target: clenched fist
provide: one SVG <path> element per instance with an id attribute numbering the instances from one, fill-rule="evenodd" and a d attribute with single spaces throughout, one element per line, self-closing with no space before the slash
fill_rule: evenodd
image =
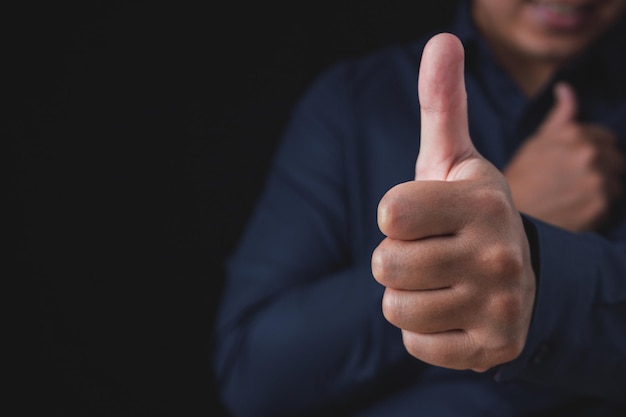
<path id="1" fill-rule="evenodd" d="M 513 202 L 507 182 L 503 175 L 476 151 L 469 135 L 467 117 L 467 104 L 463 72 L 464 52 L 460 41 L 451 34 L 439 34 L 431 39 L 424 49 L 419 77 L 419 94 L 421 109 L 421 143 L 416 165 L 416 180 L 398 185 L 387 192 L 380 202 L 378 216 L 379 227 L 386 237 L 372 255 L 372 269 L 376 280 L 385 287 L 382 309 L 387 320 L 401 329 L 404 345 L 410 354 L 430 364 L 456 369 L 471 369 L 482 371 L 516 358 L 521 352 L 525 343 L 532 314 L 535 295 L 535 278 L 531 263 L 529 245 L 520 215 Z"/>
<path id="2" fill-rule="evenodd" d="M 547 222 L 574 232 L 594 229 L 601 225 L 608 214 L 613 202 L 621 196 L 623 189 L 621 179 L 624 172 L 624 160 L 617 146 L 617 138 L 612 132 L 601 126 L 577 121 L 577 103 L 575 93 L 568 84 L 560 84 L 555 87 L 556 102 L 552 110 L 535 135 L 527 140 L 514 157 L 504 172 L 512 191 L 514 201 L 519 210 Z"/>

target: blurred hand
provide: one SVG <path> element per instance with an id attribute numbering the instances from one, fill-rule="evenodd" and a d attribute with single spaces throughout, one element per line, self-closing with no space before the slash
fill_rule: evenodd
<path id="1" fill-rule="evenodd" d="M 504 171 L 504 175 L 509 183 L 515 204 L 520 211 L 557 226 L 573 231 L 592 230 L 599 226 L 608 214 L 613 201 L 621 196 L 622 188 L 621 178 L 624 172 L 625 162 L 616 145 L 617 141 L 615 135 L 610 131 L 598 125 L 580 123 L 576 121 L 577 105 L 575 94 L 569 85 L 562 83 L 555 87 L 556 102 L 552 110 L 536 134 L 525 142 Z"/>
<path id="2" fill-rule="evenodd" d="M 424 50 L 419 78 L 419 93 L 422 118 L 420 151 L 417 162 L 415 180 L 395 186 L 382 198 L 379 206 L 378 219 L 380 229 L 387 236 L 373 253 L 372 268 L 376 280 L 385 287 L 382 309 L 387 320 L 401 329 L 404 345 L 410 354 L 428 363 L 449 368 L 483 370 L 514 359 L 521 353 L 527 336 L 535 297 L 535 278 L 531 265 L 528 242 L 519 212 L 513 203 L 507 182 L 502 174 L 475 150 L 468 132 L 466 93 L 463 75 L 463 47 L 456 37 L 449 34 L 440 34 L 431 39 Z"/>

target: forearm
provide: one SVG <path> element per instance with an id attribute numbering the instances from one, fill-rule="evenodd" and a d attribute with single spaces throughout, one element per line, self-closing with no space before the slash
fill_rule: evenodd
<path id="1" fill-rule="evenodd" d="M 285 289 L 247 308 L 236 320 L 219 325 L 216 364 L 224 401 L 238 415 L 293 415 L 322 406 L 355 393 L 372 382 L 385 370 L 403 360 L 411 361 L 402 344 L 399 331 L 384 320 L 380 310 L 382 288 L 373 280 L 369 266 L 348 269 L 293 287 Z"/>

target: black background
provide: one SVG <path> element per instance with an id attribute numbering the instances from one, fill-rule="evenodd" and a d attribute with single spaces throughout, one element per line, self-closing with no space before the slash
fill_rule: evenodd
<path id="1" fill-rule="evenodd" d="M 451 15 L 453 1 L 362 0 L 358 1 L 234 2 L 226 5 L 213 2 L 113 1 L 20 3 L 4 11 L 2 27 L 4 138 L 9 138 L 15 193 L 7 196 L 18 208 L 12 221 L 20 232 L 15 240 L 17 272 L 9 278 L 24 285 L 26 297 L 15 314 L 24 320 L 13 343 L 24 356 L 18 385 L 26 390 L 28 401 L 21 408 L 29 416 L 34 406 L 51 415 L 112 416 L 185 416 L 226 415 L 219 405 L 209 363 L 211 327 L 223 282 L 223 262 L 236 243 L 261 188 L 272 155 L 292 105 L 319 72 L 343 58 L 362 55 L 392 43 L 410 41 L 433 29 Z"/>

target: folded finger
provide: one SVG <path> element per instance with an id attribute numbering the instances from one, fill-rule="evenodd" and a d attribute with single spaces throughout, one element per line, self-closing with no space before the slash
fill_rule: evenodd
<path id="1" fill-rule="evenodd" d="M 455 330 L 461 330 L 473 325 L 473 320 L 480 305 L 474 301 L 473 294 L 468 289 L 464 288 L 451 288 L 423 291 L 406 291 L 386 288 L 383 298 L 383 314 L 388 321 L 401 329 L 424 334 L 445 332 Z"/>
<path id="2" fill-rule="evenodd" d="M 406 290 L 429 290 L 450 287 L 462 281 L 464 276 L 477 259 L 474 246 L 466 243 L 463 235 L 445 235 L 410 241 L 386 238 L 381 242 L 372 255 L 372 272 L 377 281 L 387 287 Z"/>

